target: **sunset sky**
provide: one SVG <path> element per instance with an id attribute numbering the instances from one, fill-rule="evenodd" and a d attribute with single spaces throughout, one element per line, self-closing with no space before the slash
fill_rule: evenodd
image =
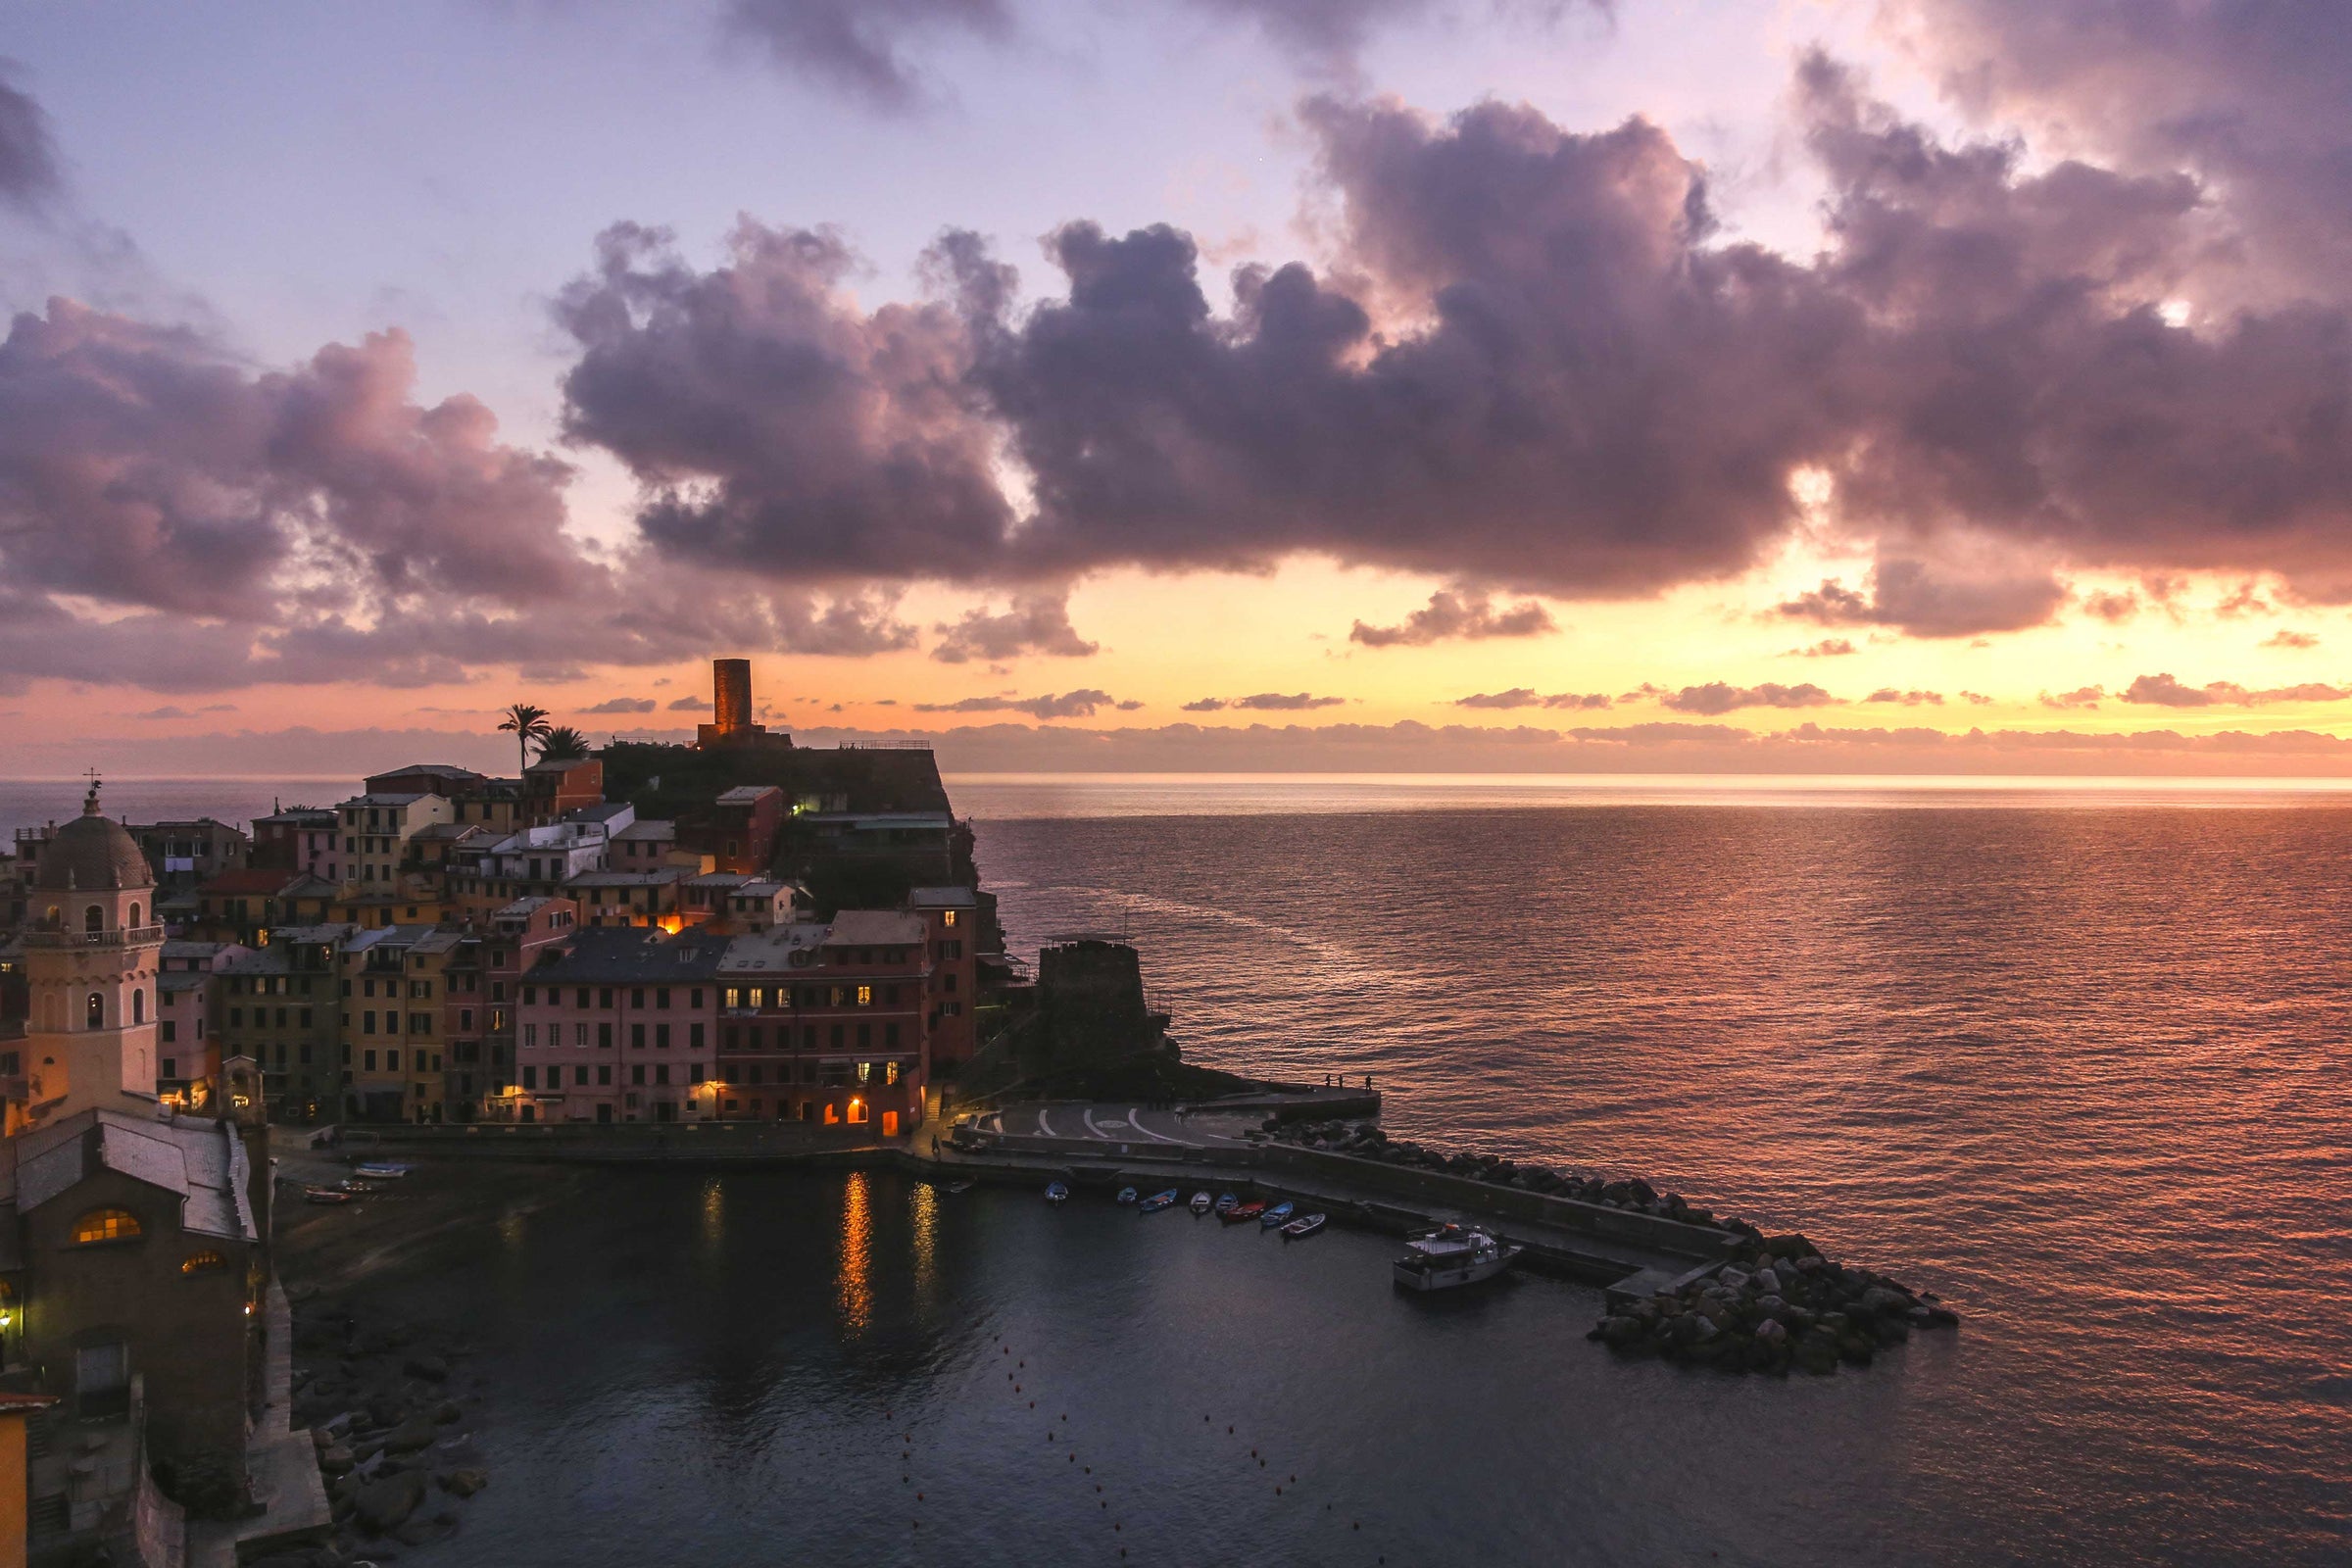
<path id="1" fill-rule="evenodd" d="M 425 757 L 497 765 L 496 709 L 528 698 L 596 736 L 689 731 L 715 654 L 752 656 L 767 718 L 808 736 L 933 735 L 951 770 L 1093 767 L 2334 773 L 2352 768 L 2352 6 L 2308 0 L 712 0 L 653 8 L 597 0 L 177 7 L 0 2 L 0 774 L 335 772 Z"/>

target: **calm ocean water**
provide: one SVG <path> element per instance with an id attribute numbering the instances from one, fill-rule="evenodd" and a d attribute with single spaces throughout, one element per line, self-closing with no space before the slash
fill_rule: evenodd
<path id="1" fill-rule="evenodd" d="M 385 1287 L 415 1308 L 463 1314 L 495 1348 L 502 1393 L 482 1437 L 498 1474 L 456 1543 L 408 1554 L 414 1563 L 1075 1562 L 1249 1563 L 2341 1563 L 2352 1550 L 2352 804 L 2328 790 L 1788 783 L 976 780 L 956 786 L 1018 949 L 1077 930 L 1133 932 L 1155 996 L 1196 1059 L 1274 1074 L 1373 1073 L 1406 1134 L 1646 1177 L 1944 1294 L 1968 1320 L 1858 1373 L 1779 1383 L 1618 1362 L 1583 1341 L 1598 1294 L 1541 1280 L 1436 1311 L 1389 1293 L 1381 1239 L 1335 1234 L 1294 1249 L 1189 1220 L 859 1178 L 604 1178 L 588 1201 L 471 1233 Z M 1008 1396 L 999 1335 L 1036 1371 Z M 1066 1410 L 1085 1480 L 1047 1433 Z"/>

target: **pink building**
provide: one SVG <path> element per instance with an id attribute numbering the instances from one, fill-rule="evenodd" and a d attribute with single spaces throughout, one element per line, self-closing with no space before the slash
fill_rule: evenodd
<path id="1" fill-rule="evenodd" d="M 647 927 L 580 929 L 562 956 L 531 969 L 521 977 L 515 1052 L 519 1120 L 597 1123 L 701 1121 L 716 1114 L 716 1047 L 720 1005 L 719 964 L 731 939 L 693 932 L 672 938 Z"/>
<path id="2" fill-rule="evenodd" d="M 920 1123 L 928 1071 L 927 1021 L 932 972 L 924 918 L 908 911 L 843 910 L 828 924 L 795 923 L 736 938 L 721 963 L 723 1022 L 719 1037 L 719 1114 L 730 1119 L 788 1120 L 866 1128 L 883 1137 L 902 1137 Z"/>

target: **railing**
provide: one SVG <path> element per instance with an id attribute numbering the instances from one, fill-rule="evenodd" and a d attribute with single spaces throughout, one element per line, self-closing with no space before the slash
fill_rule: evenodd
<path id="1" fill-rule="evenodd" d="M 79 932 L 37 928 L 24 933 L 25 947 L 53 949 L 108 948 L 161 944 L 165 939 L 165 929 L 160 924 L 94 932 Z"/>

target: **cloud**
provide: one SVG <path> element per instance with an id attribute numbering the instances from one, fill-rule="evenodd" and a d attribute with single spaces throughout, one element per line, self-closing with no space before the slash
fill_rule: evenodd
<path id="1" fill-rule="evenodd" d="M 1891 625 L 1911 635 L 1928 638 L 1973 637 L 1986 632 L 2017 630 L 2048 622 L 2065 601 L 2068 591 L 2045 572 L 1985 574 L 1952 570 L 1916 560 L 1883 560 L 1871 570 L 1866 591 L 1850 588 L 1835 577 L 1777 606 L 1780 615 L 1825 624 Z"/>
<path id="2" fill-rule="evenodd" d="M 943 636 L 930 657 L 947 663 L 1008 660 L 1028 653 L 1059 657 L 1089 657 L 1099 652 L 1099 643 L 1082 639 L 1070 623 L 1066 592 L 1015 595 L 1009 610 L 993 613 L 984 607 L 966 612 L 956 623 L 938 623 L 933 629 Z"/>
<path id="3" fill-rule="evenodd" d="M 1973 706 L 1992 706 L 1996 700 L 1990 696 L 1973 691 L 1963 690 L 1958 694 L 1964 701 Z"/>
<path id="4" fill-rule="evenodd" d="M 1394 626 L 1372 626 L 1359 619 L 1353 622 L 1348 640 L 1370 647 L 1423 646 L 1446 639 L 1477 640 L 1544 635 L 1558 629 L 1547 610 L 1536 601 L 1524 601 L 1498 612 L 1485 593 L 1445 591 L 1433 592 L 1428 605 L 1411 612 L 1403 623 Z"/>
<path id="5" fill-rule="evenodd" d="M 1548 709 L 1604 709 L 1612 706 L 1612 699 L 1605 694 L 1557 693 L 1546 696 L 1538 694 L 1532 688 L 1520 687 L 1497 693 L 1478 694 L 1454 700 L 1453 706 L 1475 709 L 1507 710 L 1539 706 Z"/>
<path id="6" fill-rule="evenodd" d="M 1679 711 L 1710 715 L 1755 707 L 1796 709 L 1834 705 L 1838 700 L 1818 685 L 1806 683 L 1791 686 L 1769 682 L 1750 687 L 1737 687 L 1721 680 L 1669 692 L 1649 690 L 1665 708 Z"/>
<path id="7" fill-rule="evenodd" d="M 1819 658 L 1851 656 L 1858 652 L 1857 647 L 1847 638 L 1828 638 L 1805 647 L 1787 651 L 1790 657 Z M 1832 584 L 1824 583 L 1824 589 L 1830 588 Z"/>
<path id="8" fill-rule="evenodd" d="M 1319 696 L 1301 692 L 1293 694 L 1263 693 L 1232 699 L 1229 706 L 1235 710 L 1269 711 L 1291 711 L 1310 710 L 1344 705 L 1347 699 L 1335 696 Z"/>
<path id="9" fill-rule="evenodd" d="M 168 705 L 133 714 L 134 718 L 145 720 L 174 720 L 185 719 L 193 716 L 190 711 L 175 706 Z"/>
<path id="10" fill-rule="evenodd" d="M 1195 700 L 1182 705 L 1181 710 L 1189 712 L 1207 712 L 1224 710 L 1229 705 L 1227 700 L 1213 697 Z"/>
<path id="11" fill-rule="evenodd" d="M 2045 691 L 2040 694 L 2038 700 L 2043 707 L 2062 710 L 2077 709 L 2096 709 L 2107 694 L 2101 686 L 2085 686 L 2071 691 L 2055 695 Z"/>
<path id="12" fill-rule="evenodd" d="M 1912 706 L 1942 706 L 1945 701 L 1943 694 L 1933 691 L 1913 689 L 1905 690 L 1886 686 L 1877 690 L 1861 701 L 1866 704 Z"/>
<path id="13" fill-rule="evenodd" d="M 17 62 L 0 56 L 0 204 L 34 210 L 44 205 L 62 188 L 56 152 L 45 112 L 27 93 L 12 85 L 9 78 L 17 73 Z"/>
<path id="14" fill-rule="evenodd" d="M 1009 36 L 1012 17 L 1003 0 L 730 0 L 723 21 L 729 34 L 763 47 L 777 67 L 858 97 L 874 107 L 895 111 L 912 108 L 929 96 L 909 51 L 940 37 L 966 34 L 993 41 Z"/>
<path id="15" fill-rule="evenodd" d="M 2134 617 L 2140 609 L 2140 602 L 2136 593 L 2128 590 L 2120 592 L 2101 590 L 2086 594 L 2082 600 L 2083 609 L 2092 616 L 2111 624 L 2122 623 Z"/>
<path id="16" fill-rule="evenodd" d="M 2284 702 L 2330 702 L 2352 697 L 2352 691 L 2321 683 L 2310 683 L 2253 691 L 2233 682 L 2216 681 L 2201 687 L 2189 687 L 2169 673 L 2137 676 L 2120 696 L 2124 702 L 2180 708 L 2219 706 L 2250 707 Z"/>
<path id="17" fill-rule="evenodd" d="M 1030 698 L 1017 698 L 1006 696 L 969 698 L 947 704 L 914 704 L 914 710 L 921 712 L 965 713 L 996 711 L 1019 711 L 1040 719 L 1092 716 L 1101 708 L 1110 707 L 1130 710 L 1141 704 L 1120 704 L 1105 692 L 1096 689 L 1081 689 L 1057 695 L 1049 694 Z"/>
<path id="18" fill-rule="evenodd" d="M 2320 639 L 2314 634 L 2296 630 L 2281 628 L 2258 646 L 2285 650 L 2308 650 L 2319 646 Z"/>
<path id="19" fill-rule="evenodd" d="M 614 697 L 580 710 L 587 715 L 631 714 L 653 712 L 657 707 L 656 700 L 648 698 Z"/>
<path id="20" fill-rule="evenodd" d="M 713 703 L 709 699 L 694 695 L 678 697 L 665 705 L 667 711 L 713 711 Z"/>

